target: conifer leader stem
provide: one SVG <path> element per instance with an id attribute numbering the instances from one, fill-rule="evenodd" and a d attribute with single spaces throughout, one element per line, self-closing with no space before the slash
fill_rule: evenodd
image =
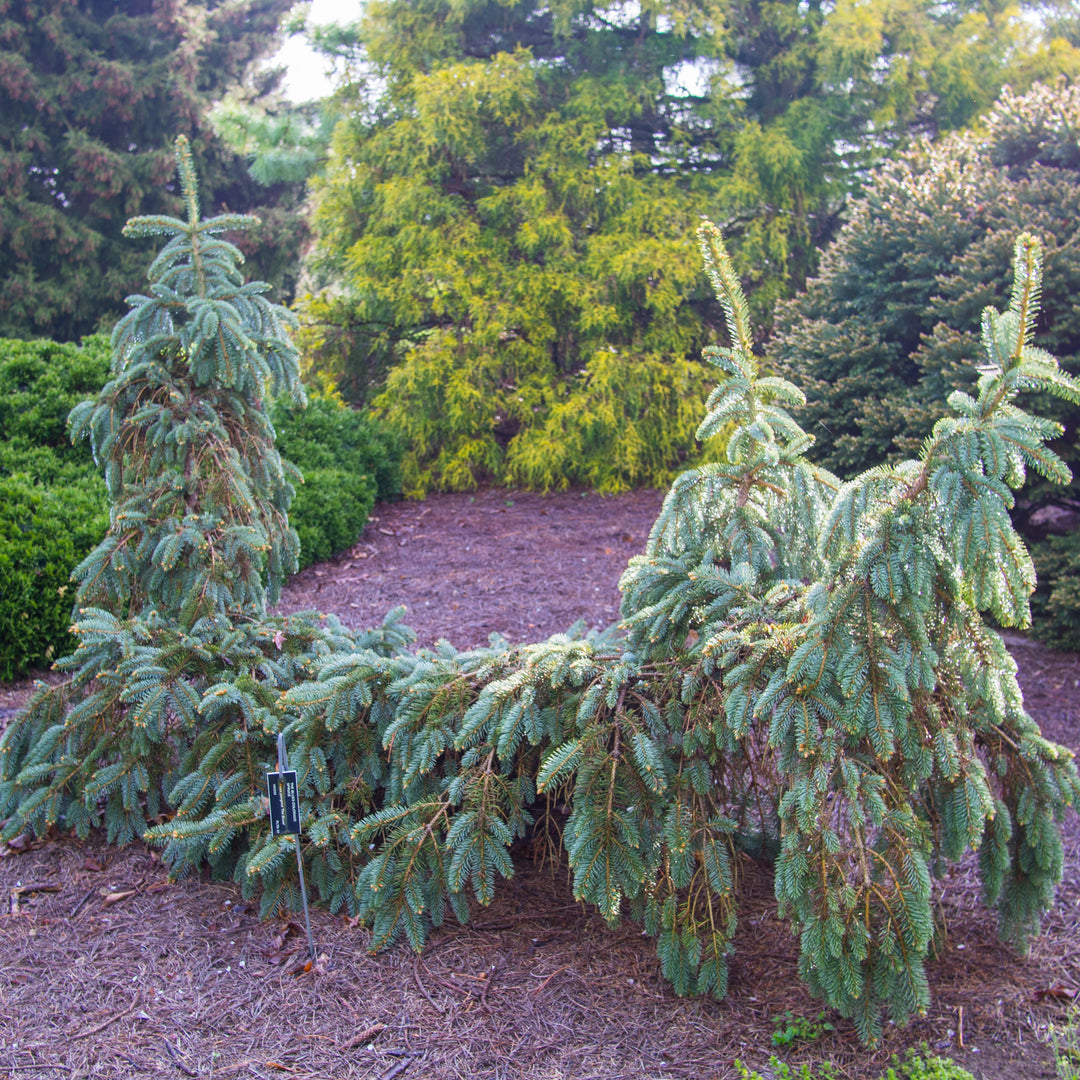
<path id="1" fill-rule="evenodd" d="M 1014 306 L 1018 320 L 1014 345 L 1011 351 L 1009 368 L 1000 372 L 996 391 L 981 410 L 981 415 L 984 420 L 997 411 L 1005 400 L 1016 392 L 1016 385 L 1006 378 L 1007 371 L 1015 369 L 1022 363 L 1024 350 L 1030 328 L 1032 299 L 1038 292 L 1041 263 L 1039 242 L 1028 233 L 1022 233 L 1016 241 L 1015 277 L 1020 278 L 1018 291 L 1014 291 L 1015 301 Z M 912 501 L 926 490 L 931 473 L 937 466 L 934 453 L 936 444 L 925 455 L 920 473 L 904 492 L 902 499 Z"/>

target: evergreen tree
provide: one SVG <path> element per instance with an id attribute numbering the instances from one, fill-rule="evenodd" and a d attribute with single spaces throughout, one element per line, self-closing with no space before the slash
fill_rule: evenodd
<path id="1" fill-rule="evenodd" d="M 703 210 L 723 220 L 759 318 L 804 281 L 851 185 L 866 167 L 914 132 L 962 125 L 1010 76 L 1026 84 L 1032 74 L 1075 59 L 1067 46 L 1050 48 L 1003 4 L 786 4 L 705 0 L 634 5 L 564 0 L 553 4 L 392 0 L 368 5 L 360 30 L 367 90 L 337 130 L 326 175 L 315 184 L 316 270 L 331 286 L 305 303 L 306 348 L 354 401 L 391 370 L 382 406 L 412 446 L 407 487 L 465 488 L 483 477 L 540 487 L 576 482 L 606 488 L 667 481 L 686 455 L 703 386 L 692 357 L 719 327 L 694 258 L 693 231 Z"/>
<path id="2" fill-rule="evenodd" d="M 78 416 L 109 464 L 115 499 L 111 537 L 83 566 L 83 595 L 113 578 L 112 607 L 80 612 L 71 683 L 42 693 L 0 738 L 0 816 L 8 817 L 2 836 L 61 823 L 83 832 L 103 820 L 114 838 L 149 837 L 178 874 L 207 862 L 261 895 L 264 913 L 298 903 L 291 837 L 271 837 L 261 800 L 276 733 L 287 734 L 300 788 L 304 856 L 321 897 L 370 921 L 374 949 L 404 938 L 417 950 L 450 913 L 464 921 L 513 870 L 509 845 L 530 829 L 547 830 L 565 846 L 578 898 L 597 905 L 609 922 L 632 916 L 656 939 L 661 968 L 679 992 L 724 993 L 736 919 L 735 854 L 742 849 L 775 859 L 777 902 L 800 936 L 802 978 L 871 1042 L 879 1035 L 883 1005 L 897 1021 L 927 1008 L 925 961 L 933 931 L 931 876 L 972 848 L 978 851 L 984 898 L 998 912 L 1002 937 L 1022 947 L 1038 929 L 1063 868 L 1058 818 L 1080 795 L 1072 753 L 1045 740 L 1024 710 L 1013 662 L 983 614 L 1009 626 L 1026 623 L 1033 568 L 1006 512 L 1027 468 L 1065 482 L 1069 471 L 1046 444 L 1058 426 L 1019 406 L 1020 391 L 1042 390 L 1080 403 L 1080 385 L 1032 342 L 1042 276 L 1039 244 L 1027 234 L 1017 240 L 1009 310 L 984 312 L 982 370 L 973 394 L 957 391 L 915 460 L 864 472 L 845 484 L 804 456 L 811 441 L 788 412 L 803 399 L 792 383 L 760 373 L 748 309 L 717 229 L 703 225 L 700 238 L 731 344 L 706 355 L 722 374 L 698 436 L 729 428 L 725 460 L 684 472 L 672 488 L 645 550 L 623 575 L 623 636 L 557 637 L 536 645 L 406 652 L 397 614 L 370 634 L 347 634 L 332 620 L 266 618 L 251 572 L 279 529 L 285 489 L 259 403 L 264 383 L 295 381 L 295 357 L 280 335 L 280 314 L 234 278 L 234 252 L 212 237 L 235 220 L 198 222 L 188 173 L 189 220 L 143 219 L 134 231 L 161 230 L 173 236 L 153 268 L 154 290 L 116 331 L 120 369 L 112 387 Z M 184 401 L 213 400 L 196 448 Z M 157 454 L 174 482 L 155 485 L 144 464 Z M 230 545 L 243 556 L 219 572 L 213 555 Z M 180 598 L 192 581 L 209 583 L 193 602 Z M 148 828 L 167 800 L 175 812 Z"/>
<path id="3" fill-rule="evenodd" d="M 1080 401 L 1080 385 L 1031 342 L 1041 282 L 1040 248 L 1029 235 L 1017 240 L 1011 307 L 984 316 L 982 373 L 974 396 L 958 392 L 916 460 L 864 473 L 845 484 L 803 457 L 810 440 L 787 412 L 803 398 L 790 382 L 759 374 L 747 307 L 717 230 L 705 225 L 701 237 L 711 278 L 724 304 L 731 347 L 708 353 L 723 375 L 698 436 L 730 424 L 727 461 L 685 472 L 670 491 L 644 556 L 633 560 L 622 582 L 627 641 L 553 639 L 544 644 L 457 656 L 445 645 L 390 681 L 368 658 L 342 658 L 287 698 L 302 720 L 336 726 L 355 709 L 362 686 L 375 698 L 361 706 L 387 748 L 384 804 L 347 833 L 352 852 L 375 851 L 356 884 L 360 908 L 373 922 L 375 948 L 403 937 L 417 949 L 448 912 L 467 917 L 466 892 L 486 904 L 498 876 L 513 872 L 506 852 L 513 837 L 550 818 L 542 797 L 571 806 L 562 834 L 578 898 L 595 904 L 612 924 L 629 913 L 656 939 L 662 969 L 678 991 L 723 993 L 736 916 L 732 854 L 741 848 L 776 859 L 776 899 L 801 939 L 800 973 L 813 991 L 853 1020 L 867 1042 L 879 1036 L 882 1005 L 900 1022 L 929 1004 L 924 964 L 934 930 L 931 877 L 969 849 L 978 850 L 984 900 L 998 910 L 1002 937 L 1022 948 L 1037 929 L 1063 868 L 1056 819 L 1080 794 L 1072 753 L 1045 740 L 1023 708 L 1013 662 L 982 612 L 1010 625 L 1025 623 L 1034 573 L 1006 511 L 1027 467 L 1064 482 L 1069 471 L 1045 444 L 1057 426 L 1019 408 L 1017 394 L 1035 388 Z"/>
<path id="4" fill-rule="evenodd" d="M 244 283 L 237 266 L 243 256 L 219 234 L 253 228 L 255 219 L 231 214 L 200 221 L 197 185 L 188 142 L 182 135 L 176 145 L 187 220 L 158 216 L 131 219 L 124 230 L 131 237 L 166 235 L 169 240 L 150 268 L 151 295 L 129 298 L 132 309 L 113 331 L 114 375 L 95 401 L 76 406 L 70 418 L 73 439 L 89 435 L 96 459 L 104 462 L 112 509 L 109 535 L 77 570 L 79 604 L 108 607 L 116 615 L 142 615 L 148 610 L 188 626 L 203 618 L 264 615 L 264 577 L 275 600 L 285 573 L 295 569 L 297 543 L 286 516 L 294 489 L 273 444 L 273 431 L 266 414 L 266 396 L 289 393 L 302 402 L 297 355 L 289 339 L 290 313 L 264 299 L 265 283 Z"/>
<path id="5" fill-rule="evenodd" d="M 73 673 L 70 681 L 39 695 L 3 747 L 4 760 L 30 736 L 38 761 L 54 756 L 49 766 L 33 773 L 42 786 L 33 796 L 28 816 L 39 828 L 60 821 L 84 834 L 104 817 L 110 837 L 126 841 L 141 833 L 162 804 L 162 786 L 176 765 L 172 732 L 195 735 L 199 702 L 210 670 L 246 644 L 232 626 L 250 624 L 264 614 L 267 581 L 273 597 L 285 572 L 296 567 L 296 536 L 288 529 L 287 510 L 293 489 L 275 449 L 265 406 L 266 394 L 288 392 L 301 399 L 297 355 L 287 335 L 293 317 L 264 299 L 265 284 L 243 284 L 237 266 L 243 256 L 220 235 L 254 226 L 253 218 L 230 215 L 200 221 L 195 175 L 188 141 L 177 138 L 177 156 L 187 221 L 165 216 L 134 218 L 125 229 L 133 237 L 163 235 L 170 238 L 150 269 L 151 294 L 131 298 L 132 309 L 113 332 L 113 376 L 95 400 L 76 407 L 71 416 L 73 437 L 89 436 L 95 460 L 103 463 L 111 505 L 109 533 L 74 572 L 79 582 L 73 631 L 79 648 L 60 665 Z M 0 801 L 10 803 L 13 788 L 8 783 Z M 13 789 L 22 798 L 22 780 Z"/>
<path id="6" fill-rule="evenodd" d="M 218 205 L 236 210 L 262 208 L 268 223 L 261 232 L 262 267 L 277 284 L 286 284 L 303 233 L 290 192 L 280 186 L 268 194 L 247 176 L 242 163 L 215 138 L 205 118 L 211 104 L 271 50 L 289 0 L 243 0 L 238 4 L 207 0 L 143 0 L 119 5 L 103 0 L 0 0 L 0 166 L 4 195 L 0 210 L 0 336 L 74 340 L 121 315 L 124 297 L 138 288 L 145 251 L 123 241 L 120 233 L 128 216 L 178 210 L 177 195 L 165 189 L 172 168 L 170 140 L 176 132 L 186 133 Z M 256 90 L 268 90 L 275 78 L 270 75 Z"/>
<path id="7" fill-rule="evenodd" d="M 274 737 L 282 724 L 279 694 L 310 679 L 318 659 L 368 649 L 375 656 L 395 652 L 411 639 L 392 612 L 385 627 L 367 634 L 350 634 L 334 619 L 274 618 L 265 615 L 266 600 L 275 596 L 284 573 L 296 567 L 296 534 L 288 526 L 287 511 L 297 475 L 274 450 L 274 430 L 267 415 L 270 394 L 303 402 L 297 355 L 287 332 L 295 324 L 290 312 L 266 300 L 264 283 L 242 283 L 237 248 L 221 238 L 257 224 L 251 217 L 223 215 L 200 221 L 197 184 L 187 139 L 176 141 L 185 220 L 160 215 L 130 221 L 130 236 L 163 236 L 169 239 L 149 269 L 150 294 L 131 297 L 131 311 L 113 330 L 113 377 L 94 400 L 76 407 L 69 421 L 75 437 L 88 436 L 96 459 L 103 462 L 110 499 L 110 531 L 73 575 L 79 580 L 73 630 L 77 651 L 56 664 L 70 677 L 55 686 L 42 687 L 0 740 L 0 820 L 6 819 L 4 836 L 28 827 L 43 833 L 57 824 L 83 835 L 103 824 L 111 841 L 128 843 L 171 804 L 183 814 L 225 812 L 228 820 L 184 846 L 188 867 L 204 859 L 232 868 L 238 856 L 260 853 L 260 841 L 283 857 L 286 843 L 264 834 L 263 773 L 275 760 Z M 279 857 L 272 867 L 261 850 L 265 910 L 301 903 Z M 342 891 L 338 853 L 330 852 L 311 864 L 315 880 L 332 902 L 330 883 Z M 344 746 L 331 755 L 347 788 L 362 772 Z M 318 745 L 294 749 L 293 760 L 305 771 L 323 761 Z"/>
<path id="8" fill-rule="evenodd" d="M 337 69 L 340 60 L 346 70 L 338 73 L 338 86 L 329 96 L 294 103 L 279 93 L 263 94 L 259 86 L 241 86 L 229 92 L 211 111 L 210 119 L 216 134 L 235 152 L 248 160 L 250 176 L 260 184 L 269 187 L 306 181 L 325 165 L 334 126 L 348 107 L 347 101 L 362 89 L 349 79 L 347 57 L 355 48 L 355 35 L 349 25 L 308 26 L 305 8 L 295 8 L 282 25 L 282 33 L 288 36 L 304 36 L 307 48 L 323 56 L 325 62 Z"/>
<path id="9" fill-rule="evenodd" d="M 1066 370 L 1080 374 L 1080 312 L 1074 300 L 1080 287 L 1080 86 L 1059 82 L 1019 95 L 1007 91 L 978 130 L 922 146 L 874 175 L 824 258 L 820 274 L 799 297 L 778 309 L 776 333 L 767 350 L 770 363 L 805 387 L 809 403 L 796 415 L 817 440 L 810 456 L 832 470 L 845 471 L 877 465 L 916 452 L 925 433 L 945 411 L 944 400 L 953 389 L 969 390 L 977 378 L 975 340 L 985 304 L 1004 300 L 1012 285 L 1012 243 L 1024 226 L 1042 238 L 1048 270 L 1036 332 L 1038 343 L 1059 357 Z M 1066 427 L 1054 448 L 1075 471 L 1080 459 L 1080 412 L 1073 403 L 1044 400 L 1039 407 Z M 1078 501 L 1077 487 L 1048 484 L 1035 475 L 1014 518 L 1019 524 L 1046 502 Z"/>
<path id="10" fill-rule="evenodd" d="M 1038 245 L 1026 235 L 1017 243 L 1013 300 L 1005 315 L 987 310 L 978 396 L 957 393 L 916 461 L 870 471 L 844 484 L 802 456 L 810 441 L 787 412 L 802 396 L 789 382 L 759 374 L 747 308 L 717 231 L 706 226 L 702 238 L 712 280 L 724 302 L 731 347 L 709 353 L 724 375 L 699 435 L 731 424 L 726 461 L 685 472 L 671 489 L 644 556 L 633 561 L 622 581 L 627 642 L 559 638 L 511 652 L 498 647 L 458 656 L 447 645 L 409 665 L 343 657 L 286 697 L 300 727 L 337 728 L 359 707 L 388 751 L 381 806 L 346 833 L 353 855 L 375 851 L 356 884 L 359 907 L 373 922 L 375 948 L 404 937 L 417 949 L 448 912 L 468 916 L 467 892 L 486 904 L 498 877 L 512 872 L 506 848 L 531 825 L 550 828 L 551 800 L 572 807 L 562 832 L 578 898 L 594 903 L 611 923 L 630 913 L 655 937 L 663 971 L 679 991 L 723 993 L 736 916 L 732 856 L 739 848 L 776 859 L 776 898 L 802 939 L 801 974 L 813 991 L 854 1020 L 864 1040 L 877 1038 L 882 1004 L 900 1021 L 928 1006 L 924 963 L 933 931 L 931 876 L 971 847 L 979 851 L 985 901 L 998 909 L 1002 936 L 1023 948 L 1050 902 L 1063 860 L 1055 819 L 1080 793 L 1071 753 L 1045 741 L 1023 709 L 1012 660 L 981 614 L 1023 625 L 1033 576 L 1024 546 L 1009 524 L 1007 506 L 1027 467 L 1064 481 L 1069 472 L 1044 443 L 1056 427 L 1015 404 L 1020 389 L 1040 388 L 1080 401 L 1080 385 L 1030 344 L 1041 278 Z"/>

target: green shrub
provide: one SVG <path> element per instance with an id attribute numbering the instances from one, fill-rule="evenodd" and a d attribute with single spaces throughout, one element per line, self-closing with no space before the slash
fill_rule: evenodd
<path id="1" fill-rule="evenodd" d="M 1080 652 L 1080 530 L 1065 535 L 1053 536 L 1032 545 L 1031 552 L 1038 577 L 1038 586 L 1031 599 L 1032 619 L 1032 636 L 1054 648 Z"/>
<path id="2" fill-rule="evenodd" d="M 91 460 L 89 447 L 84 443 L 73 446 L 67 436 L 67 418 L 72 408 L 86 398 L 96 396 L 108 378 L 110 357 L 108 337 L 96 335 L 84 339 L 81 345 L 43 340 L 0 339 L 0 445 L 7 443 L 25 448 L 34 446 L 51 447 L 62 459 Z"/>
<path id="3" fill-rule="evenodd" d="M 304 484 L 297 485 L 289 519 L 294 525 L 300 542 L 299 569 L 325 560 L 356 543 L 374 503 L 376 487 L 374 480 L 362 473 L 353 473 L 338 469 L 316 469 L 304 469 Z"/>
<path id="4" fill-rule="evenodd" d="M 287 399 L 278 400 L 270 411 L 276 434 L 276 444 L 283 456 L 298 466 L 305 473 L 305 481 L 310 484 L 308 470 L 340 470 L 355 474 L 366 474 L 375 481 L 375 500 L 386 501 L 399 499 L 402 491 L 401 464 L 403 449 L 402 440 L 391 428 L 348 406 L 336 392 L 323 389 L 308 390 L 307 408 L 298 407 Z"/>
<path id="5" fill-rule="evenodd" d="M 98 393 L 109 375 L 108 338 L 94 335 L 81 344 L 0 339 L 0 678 L 8 679 L 69 651 L 73 591 L 69 585 L 69 573 L 103 537 L 108 523 L 107 491 L 86 443 L 71 443 L 66 428 L 68 413 L 80 400 Z"/>
<path id="6" fill-rule="evenodd" d="M 834 1030 L 833 1024 L 826 1022 L 824 1011 L 815 1020 L 795 1014 L 788 1010 L 783 1014 L 774 1018 L 773 1022 L 776 1029 L 770 1038 L 774 1047 L 786 1047 L 801 1041 L 813 1041 Z"/>
<path id="7" fill-rule="evenodd" d="M 764 1074 L 747 1066 L 740 1059 L 735 1062 L 739 1080 L 837 1080 L 837 1074 L 829 1062 L 823 1062 L 816 1068 L 806 1063 L 794 1068 L 774 1055 L 770 1059 L 768 1068 Z"/>
<path id="8" fill-rule="evenodd" d="M 0 679 L 10 679 L 31 667 L 44 665 L 69 650 L 72 642 L 69 632 L 74 591 L 68 579 L 72 570 L 104 535 L 109 521 L 103 481 L 94 475 L 85 485 L 48 488 L 26 482 L 22 476 L 0 478 Z"/>
<path id="9" fill-rule="evenodd" d="M 303 472 L 303 484 L 298 484 L 289 517 L 300 539 L 299 567 L 303 568 L 348 548 L 358 539 L 375 500 L 400 499 L 402 487 L 401 466 L 402 442 L 390 428 L 347 406 L 338 393 L 324 389 L 309 391 L 306 409 L 286 399 L 279 400 L 270 411 L 280 453 Z"/>
<path id="10" fill-rule="evenodd" d="M 48 488 L 93 485 L 99 485 L 103 507 L 106 505 L 104 482 L 88 454 L 83 458 L 82 454 L 66 455 L 51 446 L 29 446 L 21 442 L 8 443 L 0 442 L 0 477 L 7 478 L 18 476 L 26 482 Z"/>
<path id="11" fill-rule="evenodd" d="M 892 1064 L 878 1080 L 975 1080 L 970 1072 L 954 1063 L 951 1059 L 937 1056 L 922 1057 L 912 1050 L 908 1052 L 903 1061 L 894 1055 Z M 770 1059 L 768 1070 L 764 1074 L 747 1066 L 740 1061 L 736 1061 L 739 1080 L 764 1080 L 768 1076 L 773 1080 L 836 1080 L 837 1073 L 829 1062 L 823 1062 L 815 1067 L 805 1063 L 796 1069 L 774 1055 Z"/>

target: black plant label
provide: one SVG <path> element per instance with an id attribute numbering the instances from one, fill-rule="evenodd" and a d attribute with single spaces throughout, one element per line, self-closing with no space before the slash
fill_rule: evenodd
<path id="1" fill-rule="evenodd" d="M 283 772 L 270 772 L 266 774 L 272 832 L 274 837 L 285 834 L 299 835 L 301 831 L 297 779 L 297 774 L 294 770 Z"/>

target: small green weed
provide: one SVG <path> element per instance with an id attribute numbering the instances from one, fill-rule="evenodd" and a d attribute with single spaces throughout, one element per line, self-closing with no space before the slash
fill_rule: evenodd
<path id="1" fill-rule="evenodd" d="M 924 1057 L 909 1049 L 903 1061 L 894 1055 L 893 1063 L 879 1080 L 974 1080 L 972 1074 L 949 1059 L 936 1056 Z M 766 1075 L 772 1080 L 837 1080 L 837 1074 L 829 1061 L 813 1066 L 805 1063 L 795 1068 L 774 1055 L 769 1060 L 767 1073 L 763 1074 L 750 1068 L 737 1060 L 735 1064 L 740 1080 L 766 1080 Z M 1062 1080 L 1080 1080 L 1080 1072 L 1058 1073 Z M 924 1044 L 923 1053 L 928 1052 Z"/>
<path id="2" fill-rule="evenodd" d="M 1060 1080 L 1080 1080 L 1080 1007 L 1073 1003 L 1069 1008 L 1063 1020 L 1059 1023 L 1051 1023 L 1048 1030 L 1051 1043 L 1053 1047 L 1057 1075 Z"/>
<path id="3" fill-rule="evenodd" d="M 837 1080 L 837 1075 L 829 1062 L 822 1062 L 815 1068 L 805 1063 L 798 1067 L 797 1071 L 774 1055 L 769 1060 L 769 1077 L 773 1080 Z M 740 1061 L 736 1060 L 735 1064 L 740 1080 L 765 1080 L 762 1074 L 755 1070 L 751 1070 Z"/>
<path id="4" fill-rule="evenodd" d="M 902 1062 L 895 1054 L 892 1064 L 879 1080 L 974 1080 L 972 1073 L 956 1064 L 950 1059 L 937 1056 L 924 1057 L 910 1049 Z M 924 1042 L 922 1049 L 924 1054 L 928 1053 L 928 1048 Z"/>
<path id="5" fill-rule="evenodd" d="M 771 1037 L 772 1045 L 779 1048 L 788 1047 L 797 1042 L 814 1041 L 826 1033 L 834 1030 L 833 1025 L 825 1021 L 825 1012 L 820 1013 L 816 1019 L 812 1020 L 806 1017 L 794 1015 L 790 1010 L 780 1016 L 774 1017 L 773 1022 L 777 1029 Z"/>

